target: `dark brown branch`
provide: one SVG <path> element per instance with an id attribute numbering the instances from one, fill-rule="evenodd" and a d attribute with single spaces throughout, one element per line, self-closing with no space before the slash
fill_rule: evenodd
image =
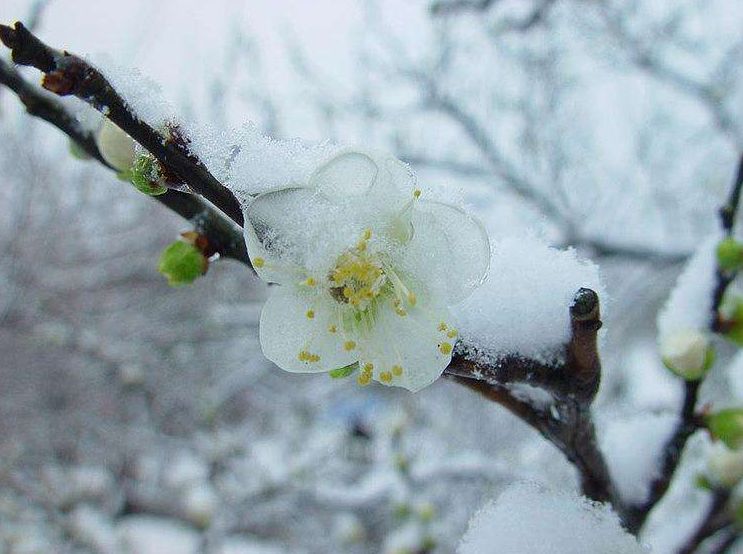
<path id="1" fill-rule="evenodd" d="M 687 541 L 677 552 L 677 554 L 692 554 L 696 552 L 703 542 L 714 535 L 718 532 L 730 526 L 732 522 L 728 509 L 728 502 L 730 498 L 730 492 L 726 490 L 715 490 L 713 493 L 712 501 L 704 517 L 695 531 Z"/>
<path id="2" fill-rule="evenodd" d="M 555 366 L 515 356 L 506 357 L 493 367 L 474 363 L 461 356 L 456 356 L 444 374 L 450 379 L 480 393 L 490 400 L 503 406 L 523 420 L 556 446 L 578 470 L 583 493 L 591 499 L 612 503 L 621 515 L 624 510 L 611 478 L 603 456 L 598 447 L 590 411 L 590 405 L 598 389 L 600 378 L 600 363 L 596 341 L 597 330 L 601 327 L 598 295 L 590 289 L 580 289 L 571 308 L 572 337 L 564 351 L 564 362 Z M 535 406 L 513 393 L 510 387 L 516 384 L 525 384 L 550 392 L 555 400 L 549 410 Z"/>
<path id="3" fill-rule="evenodd" d="M 206 236 L 212 249 L 225 257 L 233 259 L 250 266 L 250 263 L 240 229 L 230 220 L 211 207 L 198 196 L 170 189 L 164 194 L 154 198 L 195 225 L 197 231 Z M 15 93 L 30 115 L 43 119 L 63 132 L 89 155 L 100 163 L 111 169 L 102 157 L 97 147 L 94 136 L 79 123 L 71 113 L 55 98 L 27 82 L 18 71 L 0 59 L 0 83 Z"/>
<path id="4" fill-rule="evenodd" d="M 103 75 L 84 60 L 65 51 L 57 51 L 47 46 L 25 28 L 21 23 L 17 22 L 13 28 L 0 24 L 0 39 L 12 52 L 13 61 L 18 64 L 35 67 L 45 74 L 42 83 L 46 89 L 59 95 L 75 95 L 103 113 L 147 150 L 168 170 L 177 176 L 193 190 L 203 196 L 239 225 L 244 225 L 241 207 L 235 196 L 209 172 L 204 165 L 182 147 L 162 135 L 134 114 L 125 101 L 114 89 Z"/>
<path id="5" fill-rule="evenodd" d="M 689 438 L 694 432 L 703 426 L 695 411 L 701 381 L 686 381 L 684 392 L 684 401 L 677 425 L 668 441 L 664 446 L 661 460 L 659 476 L 651 483 L 649 497 L 643 504 L 628 509 L 628 520 L 625 522 L 631 532 L 639 531 L 654 507 L 666 493 L 680 461 L 683 450 Z M 732 236 L 743 185 L 743 156 L 742 156 L 727 200 L 719 212 L 722 226 L 727 237 Z M 726 290 L 735 277 L 736 273 L 724 272 L 718 267 L 716 274 L 716 283 L 713 293 L 712 311 L 709 328 L 714 332 L 720 332 L 721 323 L 718 313 Z"/>

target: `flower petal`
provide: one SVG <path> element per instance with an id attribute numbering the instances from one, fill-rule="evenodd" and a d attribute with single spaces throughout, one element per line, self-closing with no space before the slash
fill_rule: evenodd
<path id="1" fill-rule="evenodd" d="M 357 361 L 358 353 L 346 351 L 343 347 L 343 341 L 337 329 L 340 327 L 334 301 L 325 293 L 308 294 L 288 286 L 280 286 L 275 288 L 262 310 L 259 329 L 260 341 L 264 355 L 282 369 L 292 372 L 322 372 L 346 366 Z M 316 360 L 300 359 L 302 351 L 320 358 Z"/>
<path id="2" fill-rule="evenodd" d="M 419 200 L 412 212 L 413 237 L 404 252 L 404 261 L 405 271 L 421 281 L 430 284 L 436 290 L 442 290 L 450 304 L 463 300 L 483 281 L 489 268 L 490 260 L 490 243 L 486 232 L 481 223 L 463 210 L 454 206 L 435 201 Z"/>
<path id="3" fill-rule="evenodd" d="M 339 198 L 361 196 L 370 190 L 377 176 L 379 169 L 375 160 L 363 152 L 348 150 L 337 155 L 315 171 L 309 181 L 309 187 L 330 198 Z"/>
<path id="4" fill-rule="evenodd" d="M 389 305 L 379 309 L 373 328 L 360 339 L 361 356 L 359 361 L 361 367 L 368 363 L 373 364 L 373 378 L 384 384 L 402 387 L 415 392 L 429 385 L 439 377 L 450 362 L 455 338 L 449 337 L 447 333 L 457 333 L 448 326 L 451 319 L 445 306 L 426 302 L 425 295 L 419 294 L 416 306 L 409 309 L 406 316 L 400 316 Z M 442 329 L 442 323 L 447 327 Z"/>

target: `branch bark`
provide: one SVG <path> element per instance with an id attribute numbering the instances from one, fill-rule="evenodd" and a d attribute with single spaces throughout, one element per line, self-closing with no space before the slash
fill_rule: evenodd
<path id="1" fill-rule="evenodd" d="M 222 256 L 236 260 L 250 267 L 250 262 L 240 228 L 220 212 L 216 210 L 198 196 L 171 189 L 164 194 L 153 198 L 184 218 L 194 223 L 196 230 L 207 237 L 211 248 Z M 86 130 L 66 108 L 51 95 L 27 82 L 20 73 L 0 58 L 0 83 L 15 93 L 30 115 L 46 121 L 64 133 L 94 159 L 113 171 L 103 158 L 98 149 L 93 134 Z"/>
<path id="2" fill-rule="evenodd" d="M 123 98 L 113 88 L 102 73 L 82 59 L 65 51 L 54 50 L 41 41 L 24 27 L 22 23 L 17 22 L 13 28 L 0 24 L 0 40 L 11 50 L 13 61 L 18 64 L 35 67 L 44 73 L 42 87 L 60 96 L 73 95 L 88 103 L 116 124 L 153 155 L 162 164 L 196 192 L 208 200 L 241 227 L 244 223 L 241 207 L 234 195 L 212 175 L 202 163 L 182 147 L 172 142 L 134 114 Z"/>

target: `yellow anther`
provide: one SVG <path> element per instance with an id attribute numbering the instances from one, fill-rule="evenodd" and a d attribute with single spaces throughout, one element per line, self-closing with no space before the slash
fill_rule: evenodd
<path id="1" fill-rule="evenodd" d="M 365 386 L 369 384 L 371 380 L 371 374 L 369 373 L 361 373 L 357 378 L 357 383 L 361 386 Z"/>
<path id="2" fill-rule="evenodd" d="M 374 367 L 375 366 L 371 363 L 366 363 L 363 367 L 363 371 L 369 373 L 370 373 L 373 371 Z"/>
<path id="3" fill-rule="evenodd" d="M 445 355 L 447 355 L 451 353 L 452 349 L 452 345 L 447 342 L 443 342 L 439 347 L 440 352 Z"/>
<path id="4" fill-rule="evenodd" d="M 398 376 L 402 375 L 403 371 L 403 368 L 399 365 L 394 365 L 392 368 L 392 374 L 396 376 Z"/>
<path id="5" fill-rule="evenodd" d="M 313 363 L 317 362 L 320 360 L 320 356 L 316 354 L 311 354 L 308 361 L 312 362 Z"/>
<path id="6" fill-rule="evenodd" d="M 301 361 L 309 361 L 310 355 L 310 353 L 305 350 L 301 350 L 298 355 L 298 359 Z"/>
<path id="7" fill-rule="evenodd" d="M 314 311 L 310 309 L 311 310 L 307 310 L 306 315 L 307 318 L 310 319 L 314 319 L 315 316 L 315 312 Z"/>
<path id="8" fill-rule="evenodd" d="M 308 277 L 303 283 L 304 285 L 312 287 L 316 286 L 317 282 L 316 281 L 313 277 Z"/>
<path id="9" fill-rule="evenodd" d="M 419 189 L 415 189 L 413 193 L 414 198 L 419 199 L 421 195 L 421 190 Z"/>
<path id="10" fill-rule="evenodd" d="M 407 295 L 407 298 L 408 302 L 411 306 L 415 306 L 416 302 L 417 302 L 417 298 L 414 292 L 410 291 L 409 291 Z"/>
<path id="11" fill-rule="evenodd" d="M 349 287 L 345 287 L 343 290 L 343 296 L 348 299 L 352 297 L 353 295 L 353 290 Z"/>
<path id="12" fill-rule="evenodd" d="M 336 333 L 337 331 L 337 326 L 335 325 L 331 325 L 328 327 L 328 331 L 331 333 Z"/>
<path id="13" fill-rule="evenodd" d="M 456 329 L 452 329 L 447 333 L 447 337 L 450 338 L 454 338 L 458 335 L 458 331 Z"/>
<path id="14" fill-rule="evenodd" d="M 368 228 L 366 229 L 365 229 L 362 236 L 362 240 L 367 241 L 372 237 L 372 230 Z"/>
<path id="15" fill-rule="evenodd" d="M 262 257 L 257 257 L 253 259 L 253 264 L 255 268 L 261 268 L 265 265 L 265 261 Z"/>
<path id="16" fill-rule="evenodd" d="M 367 246 L 367 242 L 362 240 L 357 243 L 356 247 L 359 252 L 363 252 L 366 250 Z"/>
<path id="17" fill-rule="evenodd" d="M 438 330 L 444 332 L 442 331 L 446 331 L 448 328 L 447 324 L 445 322 L 441 322 L 438 327 Z"/>
<path id="18" fill-rule="evenodd" d="M 397 307 L 395 307 L 395 313 L 399 316 L 403 317 L 407 315 L 407 313 L 404 309 Z"/>
<path id="19" fill-rule="evenodd" d="M 380 381 L 385 382 L 383 383 L 388 383 L 392 381 L 392 373 L 390 372 L 381 372 L 379 376 Z"/>
<path id="20" fill-rule="evenodd" d="M 353 340 L 349 340 L 344 342 L 344 349 L 347 351 L 351 351 L 355 349 L 356 348 L 356 344 Z"/>

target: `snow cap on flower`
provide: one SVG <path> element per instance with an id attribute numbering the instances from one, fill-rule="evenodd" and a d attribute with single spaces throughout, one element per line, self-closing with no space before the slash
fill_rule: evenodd
<path id="1" fill-rule="evenodd" d="M 126 171 L 131 168 L 135 160 L 135 143 L 132 138 L 115 124 L 107 118 L 103 118 L 103 122 L 97 133 L 95 138 L 97 146 L 102 156 L 106 162 L 118 171 Z"/>
<path id="2" fill-rule="evenodd" d="M 702 377 L 711 366 L 714 358 L 714 353 L 707 334 L 696 330 L 680 330 L 664 337 L 660 346 L 661 353 L 664 364 L 674 373 L 687 380 L 696 380 Z"/>
<path id="3" fill-rule="evenodd" d="M 716 443 L 711 448 L 708 454 L 707 463 L 707 470 L 710 480 L 715 484 L 727 488 L 731 488 L 738 484 L 743 478 L 743 450 L 739 449 L 733 450 L 721 443 Z"/>
<path id="4" fill-rule="evenodd" d="M 321 372 L 356 366 L 358 383 L 365 385 L 372 380 L 417 391 L 436 380 L 450 361 L 457 336 L 447 306 L 465 298 L 484 278 L 490 260 L 488 238 L 481 224 L 457 207 L 423 198 L 409 167 L 393 157 L 381 153 L 344 150 L 319 167 L 304 186 L 270 192 L 257 196 L 245 206 L 245 235 L 248 252 L 258 275 L 264 280 L 278 284 L 262 311 L 259 338 L 265 355 L 284 370 L 296 372 Z"/>

